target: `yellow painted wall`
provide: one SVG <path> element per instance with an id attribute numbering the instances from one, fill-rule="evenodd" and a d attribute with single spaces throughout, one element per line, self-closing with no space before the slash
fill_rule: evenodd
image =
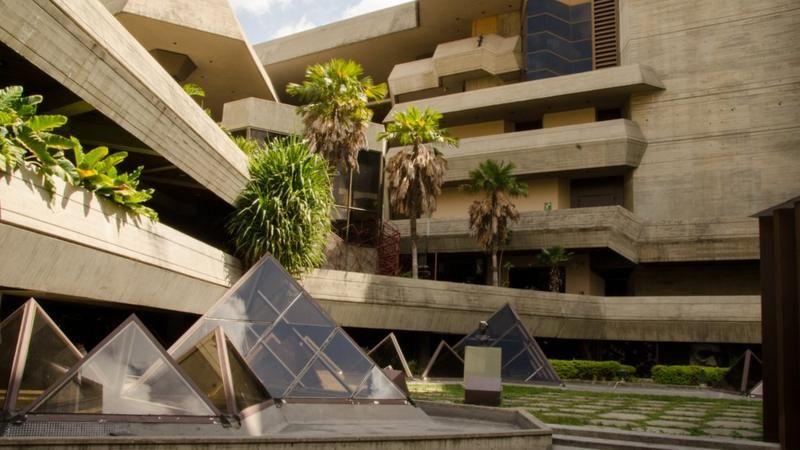
<path id="1" fill-rule="evenodd" d="M 476 19 L 472 21 L 472 36 L 476 36 L 490 34 L 497 34 L 504 37 L 509 37 L 519 35 L 521 30 L 521 22 L 520 13 L 515 12 L 492 16 Z"/>
<path id="2" fill-rule="evenodd" d="M 596 112 L 595 108 L 586 108 L 582 109 L 543 114 L 543 127 L 546 128 L 596 122 Z"/>
<path id="3" fill-rule="evenodd" d="M 501 134 L 514 131 L 514 127 L 513 122 L 501 120 L 484 122 L 473 124 L 451 127 L 447 129 L 452 135 L 460 139 L 483 136 Z"/>
<path id="4" fill-rule="evenodd" d="M 552 178 L 526 181 L 528 185 L 528 196 L 514 199 L 515 204 L 519 212 L 543 211 L 546 202 L 552 202 L 552 210 L 561 209 L 569 207 L 568 181 Z M 481 194 L 470 194 L 455 186 L 443 188 L 442 193 L 437 200 L 437 210 L 433 213 L 432 218 L 455 218 L 460 217 L 467 218 L 469 208 L 473 201 L 482 198 Z M 563 192 L 565 185 L 567 190 L 567 194 Z"/>
<path id="5" fill-rule="evenodd" d="M 504 84 L 503 80 L 495 76 L 490 77 L 486 77 L 464 81 L 464 91 L 470 91 L 492 87 L 500 86 Z"/>
<path id="6" fill-rule="evenodd" d="M 557 0 L 563 3 L 572 6 L 581 4 L 585 3 L 589 3 L 593 0 Z"/>
<path id="7" fill-rule="evenodd" d="M 478 36 L 484 34 L 496 34 L 498 31 L 498 16 L 491 16 L 473 20 L 472 25 L 472 36 Z"/>
<path id="8" fill-rule="evenodd" d="M 589 264 L 589 255 L 576 255 L 567 263 L 565 277 L 566 284 L 565 289 L 566 293 L 588 295 L 604 295 L 605 291 L 605 287 L 604 280 L 592 271 Z"/>

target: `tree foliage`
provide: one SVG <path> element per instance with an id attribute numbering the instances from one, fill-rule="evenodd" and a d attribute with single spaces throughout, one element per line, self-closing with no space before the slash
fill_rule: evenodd
<path id="1" fill-rule="evenodd" d="M 251 153 L 249 167 L 251 178 L 235 203 L 236 211 L 227 222 L 227 229 L 232 238 L 238 255 L 250 266 L 265 254 L 270 252 L 290 273 L 297 274 L 311 268 L 318 267 L 325 261 L 324 249 L 330 229 L 330 211 L 333 206 L 332 187 L 327 163 L 321 156 L 311 152 L 306 141 L 295 137 L 272 140 L 266 148 L 259 148 Z"/>
<path id="2" fill-rule="evenodd" d="M 386 131 L 379 134 L 379 139 L 388 141 L 394 145 L 405 146 L 387 161 L 386 170 L 390 205 L 394 212 L 409 217 L 410 221 L 412 248 L 412 274 L 414 278 L 418 277 L 416 220 L 422 215 L 432 213 L 436 208 L 436 198 L 440 195 L 447 164 L 445 159 L 437 147 L 442 146 L 458 146 L 458 140 L 450 135 L 446 129 L 440 127 L 441 113 L 426 108 L 423 112 L 412 106 L 406 111 L 395 114 L 393 121 L 386 126 Z"/>
<path id="3" fill-rule="evenodd" d="M 79 141 L 73 137 L 69 138 L 59 135 L 54 131 L 67 123 L 67 117 L 60 115 L 36 115 L 37 109 L 43 99 L 41 95 L 24 96 L 22 86 L 11 86 L 0 90 L 0 172 L 11 173 L 22 166 L 42 176 L 45 189 L 52 195 L 55 190 L 53 176 L 60 177 L 73 186 L 79 186 L 103 196 L 135 213 L 157 220 L 156 212 L 143 204 L 152 197 L 153 189 L 138 190 L 138 184 L 142 166 L 130 173 L 119 172 L 117 166 L 127 157 L 127 153 L 120 152 L 110 155 L 107 147 L 98 147 L 85 154 Z M 68 151 L 73 152 L 74 160 L 68 158 Z"/>
<path id="4" fill-rule="evenodd" d="M 512 173 L 515 166 L 511 163 L 497 162 L 493 160 L 486 160 L 469 173 L 470 181 L 463 187 L 467 192 L 484 194 L 484 198 L 474 201 L 469 208 L 469 220 L 471 232 L 477 239 L 479 245 L 491 255 L 492 263 L 493 285 L 499 286 L 499 277 L 497 255 L 500 245 L 508 240 L 508 223 L 519 220 L 519 214 L 511 198 L 527 195 L 527 185 L 518 181 Z"/>
<path id="5" fill-rule="evenodd" d="M 540 262 L 549 267 L 550 267 L 549 280 L 549 290 L 552 292 L 560 292 L 563 282 L 560 267 L 569 261 L 573 255 L 573 253 L 566 251 L 565 247 L 555 246 L 554 247 L 542 249 L 538 256 Z"/>
<path id="6" fill-rule="evenodd" d="M 385 83 L 374 84 L 370 76 L 363 76 L 363 68 L 353 60 L 333 59 L 324 64 L 318 64 L 308 67 L 302 84 L 291 83 L 286 87 L 289 94 L 298 98 L 304 104 L 297 108 L 305 127 L 305 135 L 312 151 L 321 154 L 329 163 L 331 167 L 358 170 L 357 152 L 367 147 L 366 131 L 373 114 L 371 109 L 367 106 L 369 102 L 383 99 L 388 92 Z"/>

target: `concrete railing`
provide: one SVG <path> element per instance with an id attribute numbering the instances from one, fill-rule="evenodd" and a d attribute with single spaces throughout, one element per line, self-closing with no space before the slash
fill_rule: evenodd
<path id="1" fill-rule="evenodd" d="M 405 278 L 325 270 L 319 270 L 302 277 L 303 285 L 320 304 L 343 326 L 465 334 L 473 330 L 478 322 L 485 319 L 506 303 L 511 303 L 533 336 L 554 338 L 674 342 L 759 343 L 760 339 L 760 296 L 612 297 L 566 294 Z"/>
<path id="2" fill-rule="evenodd" d="M 472 37 L 455 41 L 439 44 L 431 58 L 424 59 L 396 65 L 388 77 L 388 83 L 393 96 L 438 87 L 440 78 L 453 75 L 482 72 L 486 75 L 500 75 L 518 71 L 522 69 L 520 36 L 504 37 L 494 34 L 489 34 L 479 37 Z"/>

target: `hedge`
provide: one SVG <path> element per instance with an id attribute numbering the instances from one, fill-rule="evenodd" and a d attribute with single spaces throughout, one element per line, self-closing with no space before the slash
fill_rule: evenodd
<path id="1" fill-rule="evenodd" d="M 628 365 L 624 365 L 616 361 L 564 360 L 551 360 L 549 361 L 561 379 L 600 380 L 616 380 L 620 378 L 629 379 L 635 375 L 636 369 L 632 366 Z"/>
<path id="2" fill-rule="evenodd" d="M 722 380 L 729 370 L 728 368 L 707 367 L 699 366 L 671 366 L 657 365 L 652 368 L 652 378 L 654 382 L 660 384 L 683 385 L 699 385 L 703 383 L 710 385 Z"/>

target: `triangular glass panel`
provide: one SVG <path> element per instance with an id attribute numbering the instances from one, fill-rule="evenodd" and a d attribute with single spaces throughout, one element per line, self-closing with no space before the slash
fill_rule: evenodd
<path id="1" fill-rule="evenodd" d="M 369 376 L 365 379 L 362 385 L 356 393 L 354 398 L 360 400 L 372 400 L 377 401 L 389 399 L 401 400 L 405 398 L 405 394 L 399 390 L 397 386 L 390 380 L 386 376 L 378 367 L 373 367 L 370 372 Z"/>
<path id="2" fill-rule="evenodd" d="M 528 333 L 520 319 L 510 304 L 506 304 L 497 311 L 486 321 L 488 325 L 485 330 L 477 329 L 458 342 L 453 348 L 458 355 L 463 355 L 466 346 L 489 346 L 502 348 L 502 361 L 503 367 L 502 376 L 503 380 L 528 381 L 561 384 L 560 379 L 533 337 Z"/>
<path id="3" fill-rule="evenodd" d="M 434 353 L 423 375 L 424 379 L 433 378 L 462 378 L 464 371 L 464 364 L 463 360 L 445 341 L 441 341 Z"/>
<path id="4" fill-rule="evenodd" d="M 247 407 L 267 401 L 270 397 L 229 340 L 222 328 L 217 328 L 186 354 L 178 359 L 178 363 L 184 371 L 195 383 L 200 390 L 209 398 L 216 408 L 234 415 L 239 413 Z"/>
<path id="5" fill-rule="evenodd" d="M 762 381 L 762 365 L 761 361 L 749 348 L 744 354 L 735 361 L 727 372 L 724 378 L 714 385 L 716 388 L 744 394 L 751 391 L 758 383 Z"/>
<path id="6" fill-rule="evenodd" d="M 385 368 L 390 366 L 394 369 L 403 371 L 408 379 L 413 377 L 409 366 L 395 335 L 390 333 L 386 337 L 373 347 L 367 354 L 381 368 Z"/>
<path id="7" fill-rule="evenodd" d="M 2 379 L 0 387 L 3 409 L 9 415 L 26 407 L 67 372 L 83 355 L 69 340 L 35 300 L 31 299 L 0 324 L 1 341 L 0 350 L 0 375 Z"/>
<path id="8" fill-rule="evenodd" d="M 222 327 L 230 337 L 232 345 L 245 357 L 242 364 L 250 367 L 272 399 L 305 398 L 351 398 L 375 365 L 272 257 L 266 256 L 252 268 L 180 339 L 170 349 L 171 355 L 184 354 L 215 327 Z"/>
<path id="9" fill-rule="evenodd" d="M 27 413 L 38 413 L 153 415 L 206 416 L 216 416 L 220 413 L 197 389 L 195 385 L 187 379 L 175 362 L 170 358 L 135 316 L 131 316 L 47 391 L 33 403 Z"/>

